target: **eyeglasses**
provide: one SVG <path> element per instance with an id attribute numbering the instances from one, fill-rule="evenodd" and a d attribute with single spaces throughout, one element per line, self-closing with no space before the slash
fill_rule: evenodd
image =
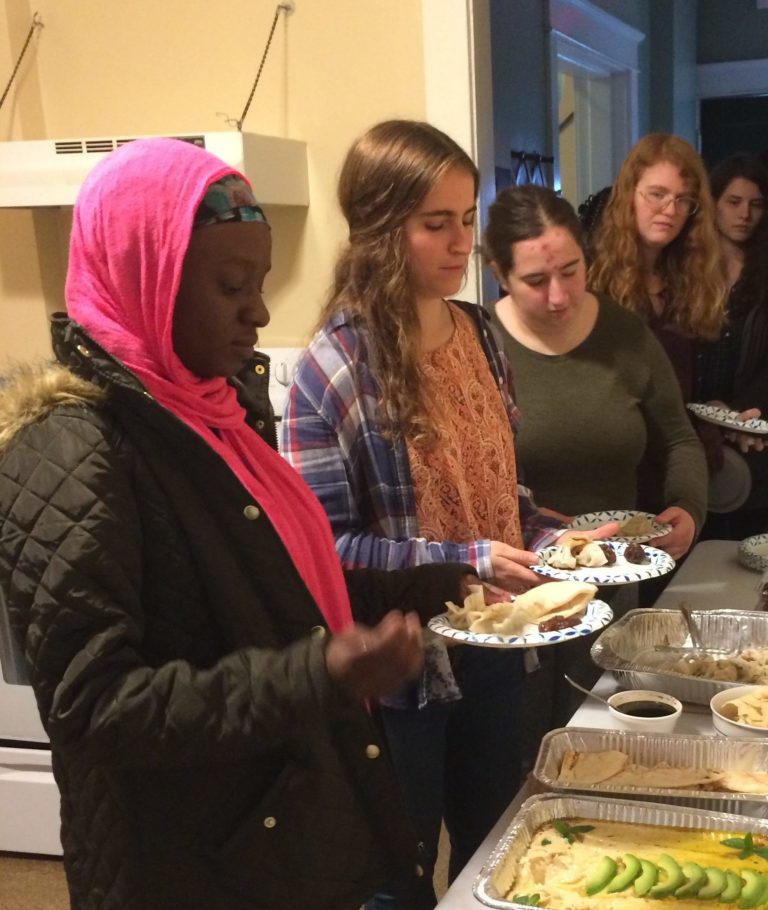
<path id="1" fill-rule="evenodd" d="M 638 188 L 638 192 L 650 207 L 655 211 L 661 211 L 667 208 L 670 203 L 674 203 L 675 211 L 687 217 L 695 213 L 699 207 L 699 202 L 695 197 L 687 195 L 675 195 L 671 193 L 656 189 L 652 189 L 645 191 Z"/>

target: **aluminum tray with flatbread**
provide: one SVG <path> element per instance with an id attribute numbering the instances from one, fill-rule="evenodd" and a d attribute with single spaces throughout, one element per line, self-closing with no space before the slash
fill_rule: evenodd
<path id="1" fill-rule="evenodd" d="M 639 733 L 634 731 L 568 727 L 551 731 L 543 738 L 533 773 L 536 779 L 549 789 L 589 793 L 606 792 L 625 798 L 655 799 L 678 804 L 706 807 L 712 810 L 762 816 L 768 815 L 768 741 L 743 740 L 670 733 Z M 574 762 L 573 755 L 579 755 L 578 765 Z"/>
<path id="2" fill-rule="evenodd" d="M 651 654 L 657 649 L 672 648 L 672 659 L 681 656 L 677 649 L 696 651 L 683 615 L 679 610 L 645 608 L 632 610 L 600 634 L 591 649 L 592 660 L 604 670 L 610 670 L 622 686 L 627 688 L 661 690 L 685 702 L 708 705 L 713 695 L 729 687 L 744 685 L 745 680 L 727 680 L 697 677 L 661 668 L 656 660 L 653 667 L 638 660 L 638 656 Z M 768 613 L 757 611 L 705 609 L 691 611 L 700 634 L 703 648 L 716 654 L 739 654 L 747 649 L 768 649 Z"/>

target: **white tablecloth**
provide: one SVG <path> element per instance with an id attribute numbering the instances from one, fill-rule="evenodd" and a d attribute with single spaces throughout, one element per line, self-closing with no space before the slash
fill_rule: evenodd
<path id="1" fill-rule="evenodd" d="M 704 541 L 696 546 L 657 601 L 655 606 L 662 608 L 676 608 L 683 599 L 692 609 L 717 608 L 752 609 L 757 607 L 762 578 L 760 573 L 745 569 L 736 561 L 737 543 L 728 541 Z M 472 858 L 437 905 L 440 910 L 479 910 L 483 905 L 472 895 L 472 885 L 483 865 L 526 798 L 542 790 L 533 778 L 529 778 Z M 609 729 L 619 728 L 605 706 L 591 698 L 587 698 L 571 719 L 569 726 Z M 710 736 L 715 734 L 708 706 L 686 705 L 674 732 Z M 606 671 L 593 688 L 594 693 L 607 697 L 619 688 L 611 674 Z"/>

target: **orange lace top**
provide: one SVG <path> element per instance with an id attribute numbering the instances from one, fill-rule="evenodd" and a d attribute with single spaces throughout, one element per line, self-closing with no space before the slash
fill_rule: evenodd
<path id="1" fill-rule="evenodd" d="M 455 328 L 452 338 L 444 345 L 424 355 L 421 362 L 422 370 L 443 415 L 440 424 L 441 442 L 431 451 L 425 451 L 406 441 L 413 482 L 419 531 L 427 540 L 463 543 L 480 539 L 499 540 L 519 549 L 523 547 L 518 508 L 517 479 L 513 435 L 500 395 L 470 317 L 456 307 L 451 307 Z"/>

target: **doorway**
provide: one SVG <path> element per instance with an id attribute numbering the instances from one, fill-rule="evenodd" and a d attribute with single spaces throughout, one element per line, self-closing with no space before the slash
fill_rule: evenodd
<path id="1" fill-rule="evenodd" d="M 575 207 L 593 193 L 612 183 L 625 156 L 638 137 L 638 47 L 645 35 L 584 0 L 550 0 L 550 58 L 553 143 L 556 161 L 556 186 Z"/>

